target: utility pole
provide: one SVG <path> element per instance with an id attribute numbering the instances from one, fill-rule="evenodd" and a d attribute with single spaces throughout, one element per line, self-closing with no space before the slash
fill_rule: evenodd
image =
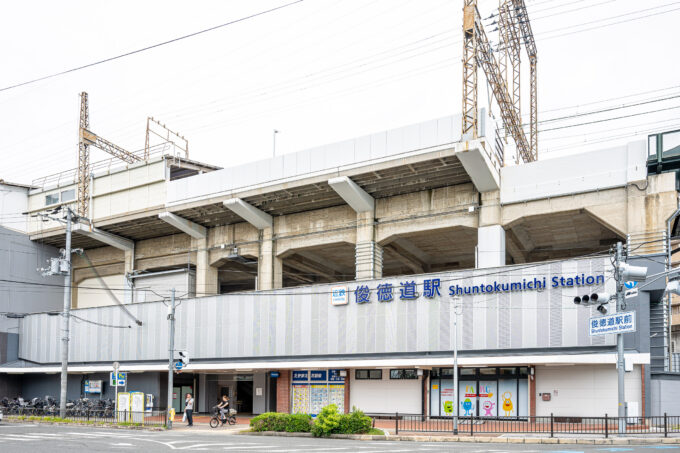
<path id="1" fill-rule="evenodd" d="M 458 416 L 459 406 L 458 397 L 460 393 L 458 389 L 458 346 L 457 342 L 458 330 L 458 316 L 462 308 L 460 304 L 461 299 L 457 296 L 454 300 L 454 334 L 453 332 L 454 340 L 454 355 L 453 378 L 453 389 L 452 402 L 455 407 L 452 413 L 453 421 L 453 434 L 458 436 Z"/>
<path id="2" fill-rule="evenodd" d="M 278 130 L 274 129 L 273 132 L 273 157 L 277 156 L 276 155 L 276 136 L 279 132 Z"/>
<path id="3" fill-rule="evenodd" d="M 61 354 L 61 372 L 60 395 L 60 417 L 64 418 L 66 414 L 68 367 L 69 330 L 70 320 L 71 292 L 71 244 L 72 222 L 72 211 L 68 206 L 66 209 L 66 234 L 64 255 L 62 263 L 65 267 L 65 286 L 63 306 L 62 321 Z"/>
<path id="4" fill-rule="evenodd" d="M 173 368 L 174 350 L 175 317 L 175 288 L 171 288 L 171 299 L 167 318 L 169 321 L 169 357 L 168 380 L 168 390 L 167 413 L 167 429 L 172 429 L 172 425 L 171 412 L 173 400 L 173 382 L 174 372 Z"/>
<path id="5" fill-rule="evenodd" d="M 618 384 L 618 432 L 620 435 L 625 433 L 626 429 L 626 423 L 627 409 L 625 399 L 625 368 L 624 341 L 622 333 L 617 333 L 617 362 Z M 624 285 L 622 268 L 621 264 L 623 259 L 622 246 L 622 242 L 617 242 L 615 259 L 616 273 L 616 309 L 617 313 L 623 311 L 624 299 Z"/>

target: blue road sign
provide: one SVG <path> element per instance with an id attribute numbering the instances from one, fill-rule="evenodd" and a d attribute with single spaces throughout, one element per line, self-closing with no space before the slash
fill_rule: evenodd
<path id="1" fill-rule="evenodd" d="M 184 367 L 184 365 L 182 361 L 176 361 L 174 365 L 175 369 L 179 371 Z"/>

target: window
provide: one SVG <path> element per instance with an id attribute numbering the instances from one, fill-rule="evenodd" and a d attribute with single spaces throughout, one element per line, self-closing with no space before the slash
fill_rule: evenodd
<path id="1" fill-rule="evenodd" d="M 480 368 L 479 370 L 480 378 L 485 379 L 495 378 L 497 373 L 497 372 L 496 368 Z"/>
<path id="2" fill-rule="evenodd" d="M 50 205 L 59 203 L 59 193 L 55 193 L 47 195 L 46 195 L 45 199 L 45 203 L 46 205 Z"/>
<path id="3" fill-rule="evenodd" d="M 61 194 L 61 203 L 65 202 L 70 201 L 75 199 L 75 189 L 69 189 L 71 190 L 62 191 Z"/>
<path id="4" fill-rule="evenodd" d="M 503 377 L 507 377 L 516 376 L 516 370 L 513 366 L 513 368 L 506 367 L 504 368 L 500 368 L 500 376 Z"/>
<path id="5" fill-rule="evenodd" d="M 366 370 L 368 369 L 361 370 L 357 369 L 355 372 L 355 379 L 360 380 L 382 380 L 382 370 L 378 369 Z"/>
<path id="6" fill-rule="evenodd" d="M 390 369 L 390 379 L 417 379 L 418 377 L 416 369 Z"/>
<path id="7" fill-rule="evenodd" d="M 459 375 L 462 376 L 475 376 L 476 374 L 476 368 L 459 368 Z"/>

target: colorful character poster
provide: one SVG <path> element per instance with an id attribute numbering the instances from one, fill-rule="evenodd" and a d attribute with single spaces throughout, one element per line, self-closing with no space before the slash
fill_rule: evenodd
<path id="1" fill-rule="evenodd" d="M 499 380 L 498 396 L 499 412 L 500 416 L 517 416 L 517 380 L 513 379 Z"/>
<path id="2" fill-rule="evenodd" d="M 497 381 L 480 381 L 479 384 L 478 400 L 479 408 L 479 416 L 486 417 L 494 417 L 498 415 L 497 398 Z"/>
<path id="3" fill-rule="evenodd" d="M 477 416 L 477 402 L 476 381 L 459 381 L 459 415 L 464 417 L 467 416 Z"/>
<path id="4" fill-rule="evenodd" d="M 440 399 L 440 415 L 452 416 L 453 414 L 456 403 L 454 398 L 455 394 L 453 387 L 453 380 L 441 380 Z"/>

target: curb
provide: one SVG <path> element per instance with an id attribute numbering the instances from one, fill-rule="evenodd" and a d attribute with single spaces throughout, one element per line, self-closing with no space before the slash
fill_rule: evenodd
<path id="1" fill-rule="evenodd" d="M 671 438 L 600 438 L 596 439 L 576 438 L 542 438 L 520 437 L 454 436 L 436 436 L 370 435 L 332 434 L 328 438 L 368 441 L 401 441 L 433 443 L 437 442 L 482 443 L 541 444 L 620 445 L 674 444 L 680 446 L 680 438 L 675 437 Z M 267 436 L 292 437 L 312 437 L 311 433 L 293 433 L 268 431 L 264 432 L 253 432 L 244 430 L 236 433 L 240 435 Z"/>

